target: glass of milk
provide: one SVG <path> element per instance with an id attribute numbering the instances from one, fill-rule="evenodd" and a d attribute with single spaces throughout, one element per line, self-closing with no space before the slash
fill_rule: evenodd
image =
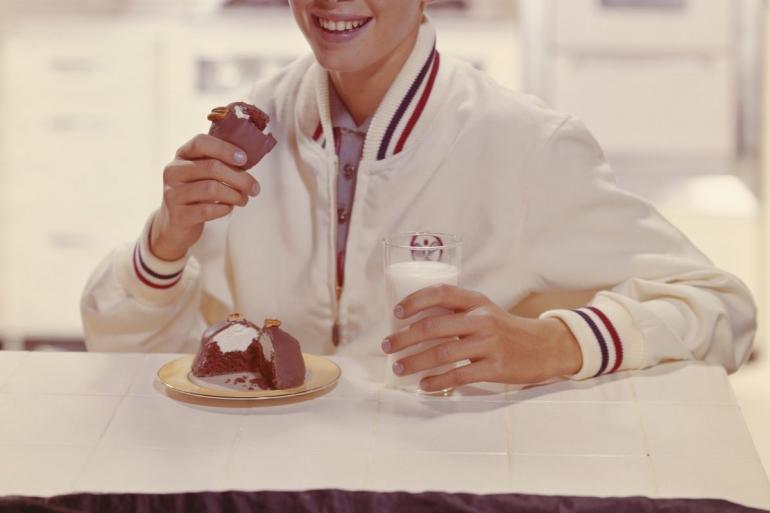
<path id="1" fill-rule="evenodd" d="M 427 287 L 441 284 L 458 285 L 461 256 L 461 241 L 458 236 L 444 233 L 422 232 L 408 232 L 391 236 L 384 240 L 384 267 L 390 309 L 388 314 L 392 320 L 392 333 L 408 328 L 412 324 L 427 316 L 442 315 L 450 312 L 441 308 L 434 308 L 405 320 L 397 319 L 393 314 L 393 310 L 398 303 L 410 294 Z M 405 357 L 426 350 L 438 343 L 427 341 L 395 354 L 388 355 L 386 373 L 386 385 L 392 387 L 418 393 L 425 393 L 419 387 L 420 380 L 427 375 L 441 374 L 457 365 L 451 365 L 402 377 L 393 373 L 392 366 L 396 361 Z M 451 390 L 431 393 L 445 395 Z"/>

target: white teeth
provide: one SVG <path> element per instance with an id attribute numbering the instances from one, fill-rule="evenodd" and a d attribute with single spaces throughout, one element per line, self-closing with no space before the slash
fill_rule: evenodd
<path id="1" fill-rule="evenodd" d="M 320 26 L 324 29 L 329 31 L 340 32 L 346 31 L 353 30 L 358 28 L 364 24 L 364 20 L 350 21 L 335 21 L 318 17 L 318 21 Z"/>

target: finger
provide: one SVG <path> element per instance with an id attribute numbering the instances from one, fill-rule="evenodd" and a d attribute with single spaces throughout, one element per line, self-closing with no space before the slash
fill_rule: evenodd
<path id="1" fill-rule="evenodd" d="M 258 182 L 249 174 L 240 169 L 233 168 L 227 164 L 215 159 L 205 159 L 192 161 L 176 161 L 167 167 L 164 173 L 164 183 L 170 184 L 184 183 L 212 179 L 223 183 L 246 195 L 254 196 L 258 195 L 260 188 Z"/>
<path id="2" fill-rule="evenodd" d="M 175 208 L 174 217 L 177 223 L 183 226 L 192 226 L 197 225 L 223 217 L 229 214 L 234 209 L 233 205 L 209 203 L 202 203 L 194 205 L 185 205 Z"/>
<path id="3" fill-rule="evenodd" d="M 415 322 L 407 328 L 388 336 L 383 342 L 382 348 L 385 353 L 396 353 L 416 344 L 432 340 L 453 337 L 459 337 L 472 334 L 477 330 L 477 321 L 463 312 L 454 314 L 430 316 Z"/>
<path id="4" fill-rule="evenodd" d="M 416 354 L 404 358 L 395 362 L 393 366 L 393 372 L 397 375 L 406 375 L 468 360 L 478 360 L 483 356 L 488 345 L 485 340 L 473 337 L 460 338 L 452 337 L 439 340 L 434 346 L 432 341 L 429 348 Z"/>
<path id="5" fill-rule="evenodd" d="M 404 298 L 394 309 L 394 314 L 397 318 L 405 319 L 430 308 L 440 307 L 456 311 L 470 310 L 484 303 L 489 300 L 483 294 L 451 285 L 442 284 L 424 288 Z"/>
<path id="6" fill-rule="evenodd" d="M 425 392 L 435 392 L 470 384 L 494 379 L 494 369 L 491 363 L 486 360 L 481 360 L 451 370 L 436 376 L 431 376 L 421 379 L 420 386 Z"/>
<path id="7" fill-rule="evenodd" d="M 244 206 L 248 201 L 247 197 L 234 189 L 214 180 L 205 180 L 186 184 L 182 184 L 172 188 L 168 189 L 167 199 L 171 205 L 188 205 L 198 203 L 220 203 L 232 205 Z"/>
<path id="8" fill-rule="evenodd" d="M 177 150 L 177 157 L 187 160 L 191 160 L 207 158 L 213 158 L 238 167 L 243 166 L 247 160 L 247 155 L 242 149 L 218 138 L 207 134 L 198 134 Z"/>

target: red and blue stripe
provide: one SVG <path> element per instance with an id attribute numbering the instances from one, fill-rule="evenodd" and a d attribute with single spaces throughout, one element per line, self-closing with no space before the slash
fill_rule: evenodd
<path id="1" fill-rule="evenodd" d="M 397 141 L 392 154 L 396 155 L 402 151 L 414 127 L 424 111 L 433 89 L 440 65 L 440 56 L 434 45 L 433 50 L 396 111 L 387 128 L 377 154 L 377 160 L 382 160 L 387 157 L 398 127 L 410 107 L 416 99 L 418 92 L 426 81 L 428 81 L 413 113 Z"/>
<path id="2" fill-rule="evenodd" d="M 145 262 L 141 255 L 140 245 L 137 243 L 134 248 L 133 257 L 133 267 L 136 275 L 142 283 L 152 288 L 159 289 L 169 289 L 178 283 L 181 279 L 183 273 L 183 269 L 173 274 L 164 274 L 158 273 L 151 269 Z"/>
<path id="3" fill-rule="evenodd" d="M 440 55 L 434 45 L 433 49 L 396 110 L 388 124 L 377 151 L 377 160 L 382 160 L 390 156 L 396 155 L 402 152 L 406 146 L 416 126 L 421 118 L 432 95 L 441 63 Z M 313 140 L 325 147 L 327 142 L 320 120 L 312 136 Z M 412 109 L 412 113 L 404 124 L 405 117 Z M 400 133 L 398 128 L 402 126 Z"/>
<path id="4" fill-rule="evenodd" d="M 604 312 L 595 307 L 591 306 L 586 308 L 574 310 L 586 323 L 589 327 L 595 338 L 600 350 L 601 356 L 600 368 L 594 377 L 599 376 L 603 374 L 616 372 L 622 365 L 624 355 L 622 341 L 617 330 L 611 321 Z M 600 324 L 610 336 L 611 341 L 614 352 L 614 361 L 610 363 L 610 349 L 609 342 L 600 328 Z"/>

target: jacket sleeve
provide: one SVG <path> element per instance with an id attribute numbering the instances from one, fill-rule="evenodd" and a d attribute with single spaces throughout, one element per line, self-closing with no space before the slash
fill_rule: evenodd
<path id="1" fill-rule="evenodd" d="M 701 360 L 722 365 L 732 373 L 749 357 L 756 325 L 756 309 L 750 292 L 739 279 L 717 268 L 647 202 L 618 188 L 598 144 L 580 122 L 568 117 L 535 152 L 527 172 L 526 203 L 520 258 L 533 281 L 528 285 L 532 291 L 573 290 L 601 290 L 586 307 L 573 310 L 554 310 L 543 313 L 542 318 L 556 317 L 566 323 L 578 340 L 583 354 L 583 367 L 572 379 L 582 379 L 627 369 L 646 368 L 668 360 Z"/>
<path id="2" fill-rule="evenodd" d="M 87 347 L 90 351 L 113 352 L 190 352 L 196 346 L 195 333 L 200 334 L 205 327 L 199 306 L 201 298 L 200 271 L 196 258 L 187 257 L 175 262 L 166 262 L 155 257 L 149 250 L 149 233 L 153 216 L 150 217 L 139 240 L 134 244 L 125 245 L 114 250 L 96 269 L 87 283 L 81 301 L 81 312 Z"/>

